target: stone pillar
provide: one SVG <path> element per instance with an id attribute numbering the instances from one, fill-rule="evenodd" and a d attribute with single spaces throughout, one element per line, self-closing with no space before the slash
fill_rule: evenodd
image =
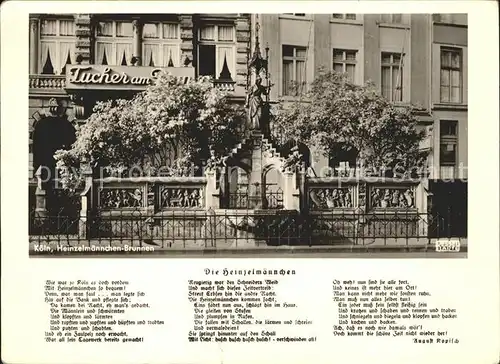
<path id="1" fill-rule="evenodd" d="M 419 226 L 418 227 L 418 234 L 421 236 L 427 236 L 429 227 L 428 210 L 429 184 L 428 175 L 427 173 L 423 173 L 419 175 L 419 179 L 420 183 L 416 186 L 415 191 L 415 206 L 417 209 Z"/>
<path id="2" fill-rule="evenodd" d="M 251 171 L 248 176 L 248 192 L 250 209 L 255 208 L 259 209 L 263 207 L 265 198 L 265 179 L 263 175 L 262 138 L 258 138 L 257 136 L 254 136 L 254 146 L 252 151 L 251 162 Z"/>
<path id="3" fill-rule="evenodd" d="M 142 64 L 142 25 L 141 23 L 138 19 L 134 19 L 136 20 L 133 20 L 133 57 L 135 57 L 136 61 L 135 65 L 137 66 L 141 66 Z"/>
<path id="4" fill-rule="evenodd" d="M 282 172 L 283 178 L 284 191 L 283 200 L 285 210 L 299 210 L 300 208 L 299 192 L 296 183 L 296 175 L 293 171 L 288 169 Z"/>
<path id="5" fill-rule="evenodd" d="M 208 169 L 205 173 L 206 179 L 205 200 L 204 204 L 206 209 L 220 209 L 220 201 L 217 197 L 219 191 L 216 185 L 217 181 L 216 174 L 216 169 Z"/>
<path id="6" fill-rule="evenodd" d="M 236 81 L 237 86 L 246 87 L 247 80 L 248 64 L 249 60 L 247 57 L 250 47 L 250 14 L 240 14 L 237 18 L 235 23 L 237 44 L 236 49 L 236 69 L 235 74 L 231 75 L 233 80 Z"/>
<path id="7" fill-rule="evenodd" d="M 181 49 L 180 62 L 180 66 L 193 66 L 194 62 L 193 28 L 193 14 L 180 14 Z"/>
<path id="8" fill-rule="evenodd" d="M 39 18 L 30 18 L 30 31 L 29 44 L 30 50 L 29 48 L 30 53 L 29 57 L 29 74 L 38 74 L 38 58 L 39 50 L 38 52 L 39 30 Z"/>
<path id="9" fill-rule="evenodd" d="M 81 201 L 81 206 L 79 218 L 79 238 L 87 238 L 89 212 L 94 202 L 92 196 L 93 185 L 92 170 L 90 164 L 83 162 L 82 170 L 82 174 L 85 182 L 85 186 L 83 191 L 80 195 Z"/>
<path id="10" fill-rule="evenodd" d="M 40 166 L 37 170 L 35 174 L 35 178 L 37 179 L 37 185 L 35 193 L 36 198 L 36 202 L 35 211 L 36 217 L 43 217 L 47 216 L 46 201 L 46 192 L 43 188 L 42 183 L 42 166 Z"/>

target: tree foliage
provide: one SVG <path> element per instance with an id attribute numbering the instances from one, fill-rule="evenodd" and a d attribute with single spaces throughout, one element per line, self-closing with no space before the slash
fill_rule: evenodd
<path id="1" fill-rule="evenodd" d="M 327 156 L 332 156 L 341 144 L 346 149 L 355 149 L 359 161 L 364 168 L 379 170 L 385 168 L 397 168 L 407 170 L 423 165 L 426 155 L 418 148 L 424 137 L 423 132 L 418 129 L 413 107 L 395 105 L 382 96 L 372 85 L 358 86 L 349 82 L 344 74 L 332 72 L 321 72 L 311 85 L 301 101 L 285 104 L 278 104 L 273 113 L 273 134 L 282 140 L 299 142 L 319 148 Z"/>
<path id="2" fill-rule="evenodd" d="M 210 158 L 221 159 L 239 141 L 242 111 L 227 101 L 227 94 L 215 88 L 212 83 L 202 79 L 180 85 L 175 77 L 164 74 L 157 79 L 156 83 L 129 100 L 111 100 L 97 103 L 92 114 L 83 125 L 78 128 L 76 141 L 69 150 L 56 151 L 55 157 L 58 167 L 62 172 L 63 186 L 74 189 L 81 179 L 79 175 L 79 163 L 84 160 L 90 162 L 93 167 L 102 167 L 111 174 L 123 173 L 132 168 L 141 174 L 154 175 L 180 176 L 192 174 L 193 170 L 201 168 L 201 162 Z"/>

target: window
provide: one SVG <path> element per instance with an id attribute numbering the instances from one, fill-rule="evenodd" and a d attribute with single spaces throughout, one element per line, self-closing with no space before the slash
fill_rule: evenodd
<path id="1" fill-rule="evenodd" d="M 296 16 L 305 17 L 306 14 L 304 13 L 284 13 L 284 15 L 289 15 Z"/>
<path id="2" fill-rule="evenodd" d="M 96 27 L 96 44 L 95 63 L 103 65 L 132 65 L 133 49 L 133 27 L 132 22 L 118 21 L 99 21 Z"/>
<path id="3" fill-rule="evenodd" d="M 460 49 L 442 48 L 441 51 L 441 62 L 440 85 L 440 98 L 441 102 L 460 103 L 462 100 L 462 58 Z"/>
<path id="4" fill-rule="evenodd" d="M 294 96 L 300 94 L 306 82 L 306 48 L 287 45 L 282 45 L 283 65 L 283 95 Z"/>
<path id="5" fill-rule="evenodd" d="M 381 17 L 381 22 L 384 23 L 397 24 L 401 24 L 402 22 L 402 14 L 382 14 Z"/>
<path id="6" fill-rule="evenodd" d="M 356 20 L 356 14 L 332 14 L 332 17 L 335 19 L 354 20 Z"/>
<path id="7" fill-rule="evenodd" d="M 348 79 L 354 83 L 355 79 L 356 55 L 357 51 L 353 50 L 349 50 L 333 49 L 333 70 L 337 72 L 343 73 L 347 73 Z"/>
<path id="8" fill-rule="evenodd" d="M 455 175 L 455 169 L 457 164 L 458 140 L 457 136 L 458 136 L 458 121 L 440 120 L 440 174 L 441 178 L 453 178 Z"/>
<path id="9" fill-rule="evenodd" d="M 402 81 L 404 73 L 403 72 L 403 59 L 400 53 L 389 53 L 383 52 L 381 62 L 382 69 L 381 70 L 381 83 L 382 93 L 384 97 L 391 101 L 396 102 L 402 101 L 402 87 L 403 83 Z"/>
<path id="10" fill-rule="evenodd" d="M 40 33 L 40 66 L 42 74 L 64 75 L 66 70 L 66 64 L 72 64 L 76 62 L 75 54 L 76 46 L 75 27 L 73 19 L 42 19 Z"/>
<path id="11" fill-rule="evenodd" d="M 205 25 L 200 28 L 199 33 L 200 43 L 198 47 L 198 69 L 199 75 L 211 76 L 215 79 L 228 80 L 232 80 L 235 76 L 235 30 L 233 25 Z"/>
<path id="12" fill-rule="evenodd" d="M 143 53 L 142 57 L 144 66 L 159 67 L 180 67 L 180 54 L 179 50 L 180 44 L 179 29 L 179 25 L 174 23 L 144 23 L 142 29 L 142 33 L 143 45 L 142 49 Z"/>

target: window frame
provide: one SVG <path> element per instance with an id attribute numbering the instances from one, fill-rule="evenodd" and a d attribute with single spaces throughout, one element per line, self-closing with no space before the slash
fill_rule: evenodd
<path id="1" fill-rule="evenodd" d="M 380 23 L 385 24 L 390 24 L 403 25 L 405 24 L 404 19 L 404 14 L 402 13 L 386 13 L 380 15 Z M 400 16 L 399 22 L 398 20 L 395 20 L 395 16 Z M 390 18 L 388 19 L 383 17 L 387 16 Z"/>
<path id="2" fill-rule="evenodd" d="M 357 13 L 349 13 L 339 14 L 335 13 L 337 14 L 331 14 L 330 18 L 334 21 L 358 21 L 360 20 Z M 354 14 L 354 18 L 350 17 Z"/>
<path id="3" fill-rule="evenodd" d="M 219 76 L 223 69 L 218 69 L 219 61 L 219 48 L 232 48 L 232 59 L 228 63 L 229 70 L 233 81 L 236 79 L 236 28 L 235 24 L 231 23 L 202 23 L 199 28 L 197 32 L 198 37 L 198 41 L 197 48 L 198 46 L 197 57 L 197 66 L 200 62 L 199 55 L 200 57 L 199 46 L 202 45 L 215 45 L 215 80 L 219 80 Z M 232 40 L 228 41 L 223 40 L 219 40 L 219 27 L 232 27 Z M 214 27 L 214 39 L 210 40 L 202 39 L 201 34 L 203 27 Z M 196 72 L 199 73 L 199 67 L 198 65 Z"/>
<path id="4" fill-rule="evenodd" d="M 55 55 L 56 59 L 50 59 L 54 70 L 54 75 L 66 75 L 55 68 L 58 67 L 60 54 L 60 43 L 73 43 L 73 52 L 72 59 L 76 64 L 76 25 L 74 17 L 43 17 L 39 19 L 38 39 L 37 42 L 38 43 L 37 68 L 37 73 L 42 74 L 44 65 L 42 51 L 42 45 L 44 42 L 51 43 L 55 43 Z M 44 21 L 56 21 L 56 35 L 42 35 L 42 25 Z M 61 30 L 60 21 L 69 21 L 73 22 L 73 27 L 74 31 L 72 35 L 60 35 Z"/>
<path id="5" fill-rule="evenodd" d="M 121 65 L 121 60 L 118 59 L 117 48 L 118 44 L 128 45 L 132 45 L 132 51 L 131 60 L 133 57 L 134 32 L 133 25 L 133 21 L 118 20 L 106 19 L 100 19 L 96 22 L 99 23 L 112 22 L 112 35 L 109 36 L 105 35 L 98 35 L 99 30 L 97 26 L 95 27 L 94 32 L 95 41 L 94 44 L 94 63 L 97 65 L 101 65 L 100 60 L 96 59 L 98 52 L 98 44 L 103 43 L 110 43 L 114 59 L 114 63 L 110 63 L 109 60 L 110 55 L 107 55 L 108 65 L 119 66 Z M 132 36 L 117 36 L 117 23 L 132 23 Z"/>
<path id="6" fill-rule="evenodd" d="M 396 103 L 403 103 L 404 99 L 403 90 L 405 73 L 404 72 L 404 57 L 407 55 L 404 53 L 382 51 L 380 61 L 381 59 L 381 65 L 380 72 L 381 79 L 380 86 L 382 95 L 384 95 L 383 78 L 383 68 L 389 68 L 390 72 L 390 79 L 391 91 L 389 101 Z M 399 73 L 400 77 L 399 80 L 400 85 L 393 89 L 393 73 L 394 67 L 400 68 Z M 390 55 L 390 62 L 388 63 L 383 61 L 384 55 Z M 394 56 L 397 55 L 400 57 L 400 62 L 395 64 L 394 60 Z M 399 86 L 399 100 L 396 99 L 394 95 Z"/>
<path id="7" fill-rule="evenodd" d="M 445 46 L 441 46 L 439 54 L 440 58 L 439 75 L 440 82 L 439 83 L 439 99 L 440 103 L 447 104 L 462 104 L 464 99 L 463 92 L 463 49 L 454 47 Z M 450 53 L 450 57 L 452 57 L 454 53 L 458 54 L 459 60 L 459 64 L 458 68 L 454 68 L 450 59 L 450 66 L 444 66 L 442 60 L 442 56 L 444 52 Z M 459 71 L 459 87 L 458 85 L 459 96 L 458 101 L 452 100 L 452 91 L 454 87 L 452 85 L 452 71 Z M 443 81 L 442 72 L 445 71 L 448 73 L 449 81 L 449 85 L 443 86 Z M 444 87 L 448 87 L 448 101 L 444 100 L 443 101 L 441 89 Z"/>
<path id="8" fill-rule="evenodd" d="M 341 64 L 343 69 L 343 73 L 347 73 L 347 65 L 354 65 L 354 70 L 353 79 L 349 81 L 355 84 L 357 79 L 358 66 L 358 59 L 359 51 L 356 49 L 334 48 L 332 50 L 332 61 L 331 65 L 333 71 L 335 71 L 335 64 Z M 336 51 L 338 53 L 342 52 L 342 61 L 335 61 L 335 55 Z M 351 60 L 347 59 L 347 53 L 354 53 L 355 59 Z"/>
<path id="9" fill-rule="evenodd" d="M 442 176 L 442 167 L 448 168 L 453 166 L 453 177 L 455 177 L 457 173 L 457 169 L 459 157 L 459 124 L 458 120 L 441 119 L 439 126 L 440 130 L 439 141 L 439 162 L 440 176 Z M 443 161 L 442 154 L 442 146 L 454 145 L 454 162 Z M 443 129 L 446 124 L 454 126 L 454 134 L 443 134 Z"/>
<path id="10" fill-rule="evenodd" d="M 291 82 L 297 82 L 297 71 L 296 73 L 297 65 L 297 61 L 303 61 L 305 66 L 304 74 L 304 78 L 303 85 L 305 86 L 307 83 L 307 61 L 306 63 L 307 58 L 308 46 L 302 46 L 286 44 L 281 44 L 281 71 L 282 77 L 281 88 L 281 95 L 291 97 L 300 96 L 297 94 L 291 94 L 285 93 L 286 88 L 285 85 L 285 78 L 283 77 L 284 73 L 284 65 L 285 61 L 291 61 L 293 66 L 292 65 L 293 74 Z M 284 56 L 283 51 L 284 47 L 292 47 L 293 51 L 293 56 Z M 297 51 L 299 49 L 305 51 L 305 57 L 297 57 Z"/>
<path id="11" fill-rule="evenodd" d="M 180 67 L 181 58 L 180 55 L 180 47 L 181 43 L 180 30 L 180 24 L 176 22 L 170 21 L 147 21 L 142 24 L 141 35 L 141 57 L 143 66 L 149 66 L 149 64 L 146 64 L 146 59 L 145 46 L 152 45 L 158 45 L 159 52 L 158 53 L 159 60 L 159 64 L 155 64 L 154 67 L 168 67 L 168 63 L 164 66 L 164 45 L 174 46 L 176 49 L 176 56 L 173 60 L 174 67 Z M 146 38 L 144 35 L 144 24 L 156 24 L 159 28 L 159 34 L 158 38 Z M 176 38 L 164 38 L 164 24 L 176 25 Z"/>

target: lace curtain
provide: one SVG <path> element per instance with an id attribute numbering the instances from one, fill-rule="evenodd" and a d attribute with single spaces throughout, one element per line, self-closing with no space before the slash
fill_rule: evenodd
<path id="1" fill-rule="evenodd" d="M 143 44 L 143 65 L 145 66 L 149 66 L 153 67 L 158 66 L 160 65 L 159 60 L 159 45 L 157 44 Z"/>
<path id="2" fill-rule="evenodd" d="M 112 45 L 112 43 L 97 42 L 96 47 L 96 60 L 95 60 L 97 64 L 103 64 L 110 65 L 115 64 L 115 60 L 113 56 Z"/>
<path id="3" fill-rule="evenodd" d="M 220 79 L 220 75 L 223 70 L 224 66 L 224 61 L 226 61 L 227 66 L 230 73 L 230 77 L 233 79 L 235 78 L 234 61 L 234 52 L 233 47 L 229 47 L 217 46 L 217 66 L 216 77 Z"/>
<path id="4" fill-rule="evenodd" d="M 116 63 L 118 65 L 124 65 L 122 66 L 131 65 L 132 63 L 132 44 L 130 43 L 120 43 L 116 44 L 116 52 L 117 56 Z"/>
<path id="5" fill-rule="evenodd" d="M 167 67 L 179 67 L 179 57 L 179 49 L 177 45 L 163 45 L 163 59 L 162 66 Z"/>
<path id="6" fill-rule="evenodd" d="M 57 61 L 56 42 L 52 41 L 42 41 L 41 44 L 41 54 L 40 52 L 41 58 L 40 62 L 41 68 L 41 74 L 55 74 L 57 67 Z"/>
<path id="7" fill-rule="evenodd" d="M 75 55 L 76 47 L 74 42 L 60 42 L 59 47 L 60 47 L 59 52 L 58 66 L 57 71 L 61 74 L 65 74 L 65 68 L 66 64 L 71 64 L 75 63 Z"/>

